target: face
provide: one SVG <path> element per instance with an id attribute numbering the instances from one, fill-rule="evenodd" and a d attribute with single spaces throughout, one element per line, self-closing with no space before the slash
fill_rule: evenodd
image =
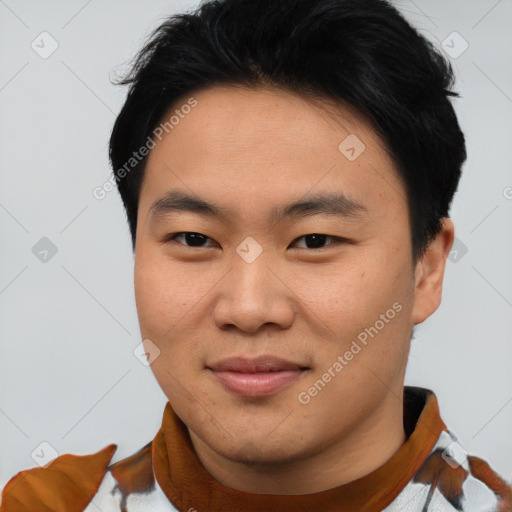
<path id="1" fill-rule="evenodd" d="M 282 90 L 216 86 L 193 95 L 198 104 L 158 141 L 149 156 L 140 195 L 135 256 L 135 292 L 141 331 L 148 353 L 158 355 L 150 366 L 174 410 L 187 426 L 195 445 L 233 461 L 261 461 L 272 464 L 304 459 L 349 439 L 356 431 L 384 416 L 391 407 L 399 408 L 412 326 L 430 314 L 420 288 L 425 268 L 412 263 L 406 192 L 382 143 L 365 120 L 350 108 L 309 101 Z"/>

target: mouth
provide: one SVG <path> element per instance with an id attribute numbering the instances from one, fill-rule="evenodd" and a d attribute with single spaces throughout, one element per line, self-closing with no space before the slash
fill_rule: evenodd
<path id="1" fill-rule="evenodd" d="M 274 357 L 265 356 L 253 359 L 249 359 L 241 357 L 226 359 L 206 367 L 223 386 L 232 393 L 246 397 L 262 397 L 271 395 L 298 380 L 310 368 L 290 361 Z"/>

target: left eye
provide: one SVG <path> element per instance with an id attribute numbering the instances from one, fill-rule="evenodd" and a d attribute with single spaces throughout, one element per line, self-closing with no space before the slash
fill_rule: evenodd
<path id="1" fill-rule="evenodd" d="M 305 244 L 307 249 L 319 249 L 323 248 L 325 243 L 327 239 L 331 239 L 335 241 L 334 243 L 341 240 L 338 238 L 333 236 L 321 234 L 309 234 L 298 238 L 293 242 L 295 243 L 300 240 L 304 239 Z M 332 243 L 327 245 L 334 245 Z"/>

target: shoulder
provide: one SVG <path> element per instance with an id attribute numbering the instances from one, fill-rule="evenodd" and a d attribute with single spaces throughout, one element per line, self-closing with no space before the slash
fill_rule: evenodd
<path id="1" fill-rule="evenodd" d="M 84 512 L 95 512 L 99 509 L 103 512 L 135 512 L 145 510 L 151 510 L 155 512 L 177 512 L 176 508 L 171 503 L 155 479 L 153 468 L 152 451 L 152 441 L 134 454 L 108 467 L 100 487 L 94 496 L 89 506 Z"/>
<path id="2" fill-rule="evenodd" d="M 4 488 L 0 505 L 0 512 L 57 512 L 68 512 L 83 511 L 99 488 L 104 477 L 110 461 L 117 448 L 116 444 L 110 444 L 94 454 L 80 455 L 64 454 L 54 459 L 44 466 L 21 471 L 11 478 L 7 483 Z"/>
<path id="3" fill-rule="evenodd" d="M 475 456 L 468 456 L 468 462 L 470 473 L 476 481 L 480 482 L 496 496 L 498 500 L 499 511 L 507 512 L 512 510 L 512 487 L 510 483 L 506 481 L 492 469 L 490 465 L 484 460 Z"/>
<path id="4" fill-rule="evenodd" d="M 117 447 L 114 443 L 93 454 L 80 456 L 68 454 L 61 455 L 45 466 L 22 471 L 9 480 L 3 491 L 0 506 L 0 512 L 96 512 L 100 510 L 104 512 L 134 512 L 138 510 L 152 510 L 156 512 L 173 512 L 177 510 L 167 498 L 154 477 L 152 458 L 152 441 L 130 456 L 113 464 L 109 463 Z"/>
<path id="5" fill-rule="evenodd" d="M 495 472 L 487 462 L 478 457 L 468 454 L 451 430 L 443 430 L 434 448 L 426 459 L 408 487 L 410 492 L 414 492 L 418 495 L 424 494 L 421 498 L 425 503 L 431 507 L 423 510 L 447 510 L 466 511 L 483 510 L 495 512 L 510 512 L 512 508 L 512 489 L 510 484 Z"/>

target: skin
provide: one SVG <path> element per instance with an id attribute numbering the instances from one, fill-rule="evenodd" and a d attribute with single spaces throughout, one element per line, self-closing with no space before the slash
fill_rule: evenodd
<path id="1" fill-rule="evenodd" d="M 274 494 L 308 494 L 332 488 L 364 476 L 386 462 L 404 442 L 402 393 L 412 328 L 430 316 L 440 305 L 445 264 L 454 238 L 452 220 L 444 218 L 443 229 L 416 265 L 412 258 L 406 191 L 382 142 L 365 119 L 350 107 L 306 99 L 281 89 L 216 86 L 193 94 L 198 105 L 151 149 L 140 194 L 135 255 L 135 294 L 142 336 L 161 351 L 150 367 L 173 408 L 188 428 L 198 458 L 209 473 L 224 485 L 248 492 Z M 257 357 L 264 354 L 280 357 L 310 368 L 295 381 L 268 397 L 246 398 L 234 394 L 223 387 L 206 367 L 229 356 Z M 311 193 L 340 191 L 367 207 L 365 213 L 356 218 L 320 214 L 271 222 L 269 211 Z M 402 310 L 315 396 L 305 405 L 298 400 L 348 349 L 359 333 L 371 326 L 397 302 Z M 229 216 L 218 220 L 187 211 L 155 217 L 149 215 L 152 204 L 173 188 L 227 208 Z M 355 134 L 367 147 L 355 161 L 349 161 L 337 147 L 350 134 Z M 250 235 L 264 251 L 249 264 L 235 250 Z M 169 241 L 168 236 L 185 232 L 202 233 L 202 246 L 191 247 L 183 235 Z M 305 234 L 329 234 L 319 249 L 306 244 Z"/>

